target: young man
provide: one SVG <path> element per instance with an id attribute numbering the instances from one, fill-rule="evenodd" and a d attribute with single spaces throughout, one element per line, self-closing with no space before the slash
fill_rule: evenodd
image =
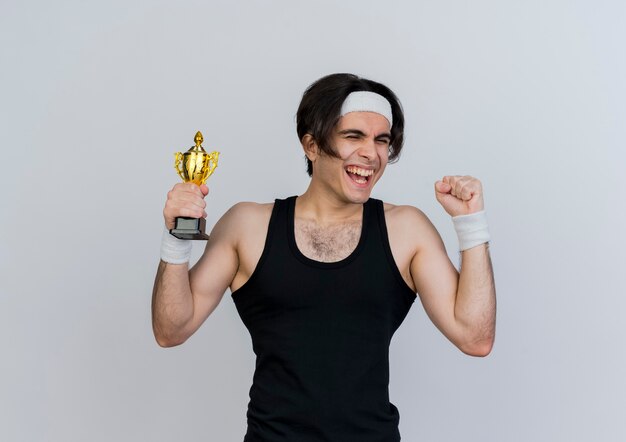
<path id="1" fill-rule="evenodd" d="M 246 442 L 311 441 L 399 441 L 399 413 L 388 397 L 389 370 L 388 351 L 391 338 L 404 319 L 418 293 L 428 315 L 441 332 L 465 354 L 484 357 L 491 351 L 495 333 L 495 289 L 489 253 L 481 183 L 471 176 L 446 176 L 435 184 L 435 197 L 452 218 L 459 237 L 462 260 L 460 275 L 450 261 L 438 232 L 421 211 L 411 206 L 395 206 L 369 197 L 389 161 L 396 160 L 402 148 L 404 119 L 399 100 L 386 86 L 348 74 L 334 74 L 314 82 L 304 94 L 297 115 L 297 130 L 307 161 L 311 182 L 304 194 L 266 204 L 238 203 L 216 223 L 201 259 L 188 270 L 190 242 L 178 240 L 165 232 L 153 297 L 153 328 L 158 344 L 165 347 L 179 345 L 192 335 L 217 306 L 229 286 L 241 318 L 251 335 L 257 362 L 248 406 Z M 181 182 L 169 192 L 164 211 L 166 229 L 172 229 L 175 216 L 206 217 L 204 200 L 209 188 Z"/>

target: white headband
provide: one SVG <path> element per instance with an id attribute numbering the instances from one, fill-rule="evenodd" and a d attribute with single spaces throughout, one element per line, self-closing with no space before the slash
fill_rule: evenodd
<path id="1" fill-rule="evenodd" d="M 349 94 L 343 104 L 340 112 L 340 116 L 344 116 L 346 113 L 361 111 L 374 112 L 383 116 L 388 120 L 391 128 L 393 122 L 392 117 L 392 109 L 388 100 L 381 95 L 373 92 L 365 91 L 356 91 Z"/>

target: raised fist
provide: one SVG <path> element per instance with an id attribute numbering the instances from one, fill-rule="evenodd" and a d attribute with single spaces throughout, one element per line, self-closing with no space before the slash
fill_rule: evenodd
<path id="1" fill-rule="evenodd" d="M 481 182 L 476 178 L 469 176 L 460 176 L 445 176 L 440 180 L 435 183 L 435 197 L 449 215 L 453 216 L 466 215 L 478 212 L 484 210 L 484 204 L 482 186 Z"/>

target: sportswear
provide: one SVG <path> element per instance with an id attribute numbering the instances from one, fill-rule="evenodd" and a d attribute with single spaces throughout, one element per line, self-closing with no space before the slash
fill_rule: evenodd
<path id="1" fill-rule="evenodd" d="M 336 262 L 319 262 L 305 256 L 297 248 L 294 232 L 295 195 L 284 200 L 276 199 L 271 215 L 264 249 L 257 265 L 248 281 L 231 295 L 238 312 L 251 337 L 256 362 L 247 413 L 247 432 L 243 442 L 400 442 L 398 409 L 389 400 L 389 346 L 393 335 L 405 318 L 416 296 L 403 279 L 394 261 L 389 244 L 382 201 L 371 198 L 364 204 L 360 239 L 354 251 L 346 258 Z"/>

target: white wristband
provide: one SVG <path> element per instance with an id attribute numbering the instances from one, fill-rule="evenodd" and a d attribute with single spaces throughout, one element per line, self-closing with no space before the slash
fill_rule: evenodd
<path id="1" fill-rule="evenodd" d="M 166 227 L 163 232 L 160 255 L 163 261 L 173 264 L 181 264 L 189 262 L 192 248 L 192 240 L 182 240 L 172 236 Z"/>
<path id="2" fill-rule="evenodd" d="M 460 251 L 466 250 L 484 243 L 489 242 L 490 236 L 488 231 L 486 215 L 484 210 L 471 214 L 452 217 L 453 224 L 458 237 Z"/>

